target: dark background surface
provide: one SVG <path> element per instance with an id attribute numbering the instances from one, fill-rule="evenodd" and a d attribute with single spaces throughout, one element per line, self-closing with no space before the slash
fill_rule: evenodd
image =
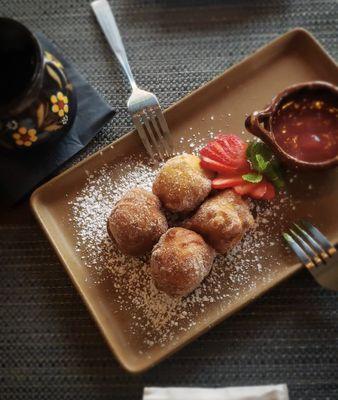
<path id="1" fill-rule="evenodd" d="M 131 376 L 119 367 L 47 241 L 31 215 L 26 203 L 9 212 L 2 211 L 0 229 L 0 399 L 100 399 L 139 400 L 145 385 L 229 386 L 277 383 L 288 383 L 292 400 L 338 400 L 338 295 L 319 288 L 305 271 L 275 289 L 258 301 L 143 375 Z M 298 26 L 309 29 L 334 57 L 338 57 L 338 2 L 334 0 L 307 1 L 301 0 L 233 1 L 221 0 L 208 1 L 196 0 L 123 0 L 111 2 L 123 35 L 132 68 L 140 85 L 155 92 L 164 106 L 170 104 L 286 30 Z M 45 34 L 63 49 L 64 53 L 87 79 L 117 110 L 117 116 L 72 163 L 93 152 L 129 130 L 131 125 L 126 108 L 128 87 L 92 16 L 88 0 L 0 0 L 0 15 L 14 17 Z"/>

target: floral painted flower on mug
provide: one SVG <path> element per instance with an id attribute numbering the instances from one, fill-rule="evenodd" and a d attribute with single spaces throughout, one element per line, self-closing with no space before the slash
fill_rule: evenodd
<path id="1" fill-rule="evenodd" d="M 16 144 L 19 146 L 23 146 L 30 147 L 33 143 L 37 141 L 36 129 L 29 129 L 25 127 L 19 127 L 19 128 L 16 132 L 12 134 L 12 138 L 14 139 Z"/>
<path id="2" fill-rule="evenodd" d="M 64 115 L 68 113 L 69 109 L 68 102 L 68 97 L 63 94 L 62 92 L 59 92 L 55 95 L 50 96 L 50 100 L 52 104 L 51 110 L 59 115 L 59 117 L 64 117 Z"/>

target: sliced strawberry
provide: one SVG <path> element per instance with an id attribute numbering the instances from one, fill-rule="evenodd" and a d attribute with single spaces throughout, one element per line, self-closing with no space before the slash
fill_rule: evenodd
<path id="1" fill-rule="evenodd" d="M 200 165 L 202 168 L 211 170 L 219 173 L 222 174 L 233 176 L 237 171 L 235 169 L 228 167 L 228 166 L 221 163 L 208 157 L 202 156 L 201 158 Z"/>
<path id="2" fill-rule="evenodd" d="M 242 196 L 251 194 L 250 193 L 252 189 L 253 190 L 256 185 L 257 184 L 247 182 L 240 185 L 234 186 L 233 190 L 238 194 Z"/>
<path id="3" fill-rule="evenodd" d="M 241 175 L 237 175 L 237 176 L 230 177 L 220 176 L 212 180 L 212 188 L 215 189 L 221 189 L 230 188 L 235 186 L 240 185 L 244 182 L 243 179 Z"/>
<path id="4" fill-rule="evenodd" d="M 267 190 L 267 183 L 266 181 L 262 181 L 259 183 L 255 184 L 255 187 L 253 187 L 249 194 L 249 196 L 255 199 L 262 199 L 265 194 L 266 194 Z"/>
<path id="5" fill-rule="evenodd" d="M 262 181 L 258 183 L 245 183 L 241 185 L 236 186 L 233 188 L 236 193 L 242 196 L 244 196 L 245 195 L 255 199 L 262 199 L 269 200 L 273 198 L 275 194 L 274 187 L 270 183 L 265 180 Z"/>
<path id="6" fill-rule="evenodd" d="M 267 189 L 262 199 L 267 200 L 271 200 L 275 197 L 276 193 L 275 188 L 270 182 L 266 182 Z"/>
<path id="7" fill-rule="evenodd" d="M 215 141 L 210 141 L 205 147 L 201 149 L 200 154 L 201 155 L 206 157 L 211 158 L 219 162 L 223 163 L 227 161 L 225 157 L 224 150 L 223 146 Z"/>
<path id="8" fill-rule="evenodd" d="M 237 170 L 246 170 L 250 167 L 246 159 L 246 152 L 247 144 L 245 143 L 235 135 L 225 135 L 223 134 L 216 137 L 216 139 L 210 142 L 200 151 L 200 155 L 209 159 L 211 159 L 225 165 L 227 167 Z"/>
<path id="9" fill-rule="evenodd" d="M 238 136 L 230 134 L 226 135 L 227 134 L 221 134 L 217 135 L 216 140 L 221 143 L 225 149 L 226 150 L 233 151 L 237 153 L 238 153 L 244 150 L 245 151 L 247 147 L 247 144 L 241 140 Z"/>
<path id="10" fill-rule="evenodd" d="M 242 141 L 241 139 L 234 135 L 227 135 L 221 134 L 216 137 L 216 142 L 223 147 L 224 155 L 224 162 L 239 168 L 246 163 L 246 154 L 247 144 Z"/>
<path id="11" fill-rule="evenodd" d="M 248 161 L 246 160 L 245 160 L 238 166 L 237 171 L 241 173 L 242 174 L 246 174 L 252 172 L 254 172 L 251 167 Z"/>
<path id="12" fill-rule="evenodd" d="M 275 197 L 276 193 L 273 185 L 264 178 L 261 182 L 257 183 L 252 183 L 246 182 L 242 184 L 234 186 L 233 189 L 236 193 L 242 196 L 248 196 L 254 199 L 271 200 Z"/>

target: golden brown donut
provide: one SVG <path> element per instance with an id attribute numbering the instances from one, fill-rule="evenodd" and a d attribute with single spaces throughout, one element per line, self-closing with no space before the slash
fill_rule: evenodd
<path id="1" fill-rule="evenodd" d="M 191 211 L 201 204 L 203 200 L 207 197 L 211 190 L 211 182 L 209 178 L 210 174 L 202 169 L 199 165 L 200 161 L 198 157 L 188 154 L 183 154 L 168 160 L 161 169 L 153 184 L 153 193 L 158 196 L 164 206 L 169 210 L 173 212 L 186 212 Z"/>
<path id="2" fill-rule="evenodd" d="M 245 232 L 254 225 L 254 220 L 246 201 L 240 196 L 231 190 L 225 190 L 205 201 L 199 208 L 194 215 L 183 223 L 184 227 L 193 230 L 202 235 L 207 242 L 219 253 L 224 254 L 241 240 Z"/>
<path id="3" fill-rule="evenodd" d="M 169 229 L 163 236 L 153 250 L 150 263 L 151 267 L 151 273 L 156 287 L 171 296 L 185 296 L 197 288 L 203 280 L 210 272 L 215 255 L 215 251 L 205 243 L 204 239 L 198 234 L 190 230 L 178 227 Z"/>
<path id="4" fill-rule="evenodd" d="M 141 188 L 135 188 L 130 190 L 117 202 L 110 215 L 107 222 L 107 229 L 110 236 L 115 241 L 122 252 L 131 255 L 141 255 L 151 250 L 161 236 L 168 228 L 167 220 L 161 209 L 161 205 L 159 199 L 153 194 Z"/>

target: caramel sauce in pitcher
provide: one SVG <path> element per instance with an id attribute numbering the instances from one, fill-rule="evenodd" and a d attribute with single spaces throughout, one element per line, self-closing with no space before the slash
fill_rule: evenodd
<path id="1" fill-rule="evenodd" d="M 308 162 L 322 162 L 333 158 L 338 155 L 338 104 L 337 97 L 326 91 L 318 90 L 313 92 L 298 92 L 284 100 L 279 106 L 277 111 L 272 120 L 272 128 L 277 143 L 285 152 L 297 159 Z"/>

